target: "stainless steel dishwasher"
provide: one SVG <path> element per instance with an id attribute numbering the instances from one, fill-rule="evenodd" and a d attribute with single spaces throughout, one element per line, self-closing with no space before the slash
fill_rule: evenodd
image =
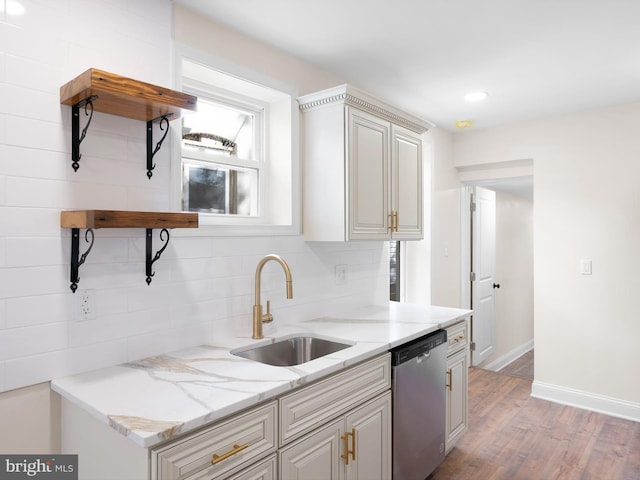
<path id="1" fill-rule="evenodd" d="M 432 333 L 396 348 L 392 350 L 393 446 L 393 480 L 425 480 L 445 458 L 446 373 L 446 330 L 438 330 Z"/>

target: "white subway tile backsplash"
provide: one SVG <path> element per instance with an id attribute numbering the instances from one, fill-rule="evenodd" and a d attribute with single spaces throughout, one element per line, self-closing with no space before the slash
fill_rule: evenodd
<path id="1" fill-rule="evenodd" d="M 207 259 L 198 258 L 200 259 L 189 259 L 172 260 L 173 266 L 171 274 L 171 283 L 179 283 L 196 280 L 204 280 L 209 277 L 208 264 Z M 174 259 L 175 259 L 175 255 L 173 255 Z"/>
<path id="2" fill-rule="evenodd" d="M 0 173 L 0 391 L 199 344 L 214 343 L 227 335 L 251 336 L 251 310 L 254 300 L 254 274 L 261 256 L 276 252 L 291 265 L 294 279 L 294 299 L 285 299 L 283 270 L 272 261 L 265 266 L 262 278 L 262 302 L 270 298 L 276 319 L 302 321 L 353 305 L 359 305 L 386 298 L 385 244 L 381 242 L 335 243 L 306 243 L 301 236 L 216 237 L 216 228 L 170 230 L 171 241 L 160 259 L 153 264 L 154 277 L 150 285 L 145 282 L 145 229 L 96 229 L 95 244 L 80 269 L 79 293 L 72 294 L 69 288 L 70 230 L 60 228 L 60 210 L 97 209 L 172 211 L 172 143 L 180 130 L 180 121 L 170 122 L 171 133 L 153 160 L 156 165 L 151 180 L 146 177 L 146 122 L 96 112 L 81 147 L 80 171 L 72 172 L 70 157 L 70 107 L 59 104 L 59 87 L 92 67 L 167 87 L 172 85 L 171 4 L 170 0 L 24 0 L 29 13 L 11 24 L 0 24 Z M 75 310 L 81 291 L 91 289 L 96 313 L 95 320 L 79 321 Z M 335 286 L 334 265 L 348 264 L 349 280 L 346 285 Z M 163 246 L 157 229 L 153 231 L 153 254 Z M 86 252 L 85 231 L 81 230 L 80 252 Z M 162 135 L 155 124 L 154 143 Z M 83 28 L 90 16 L 90 35 Z"/>
<path id="3" fill-rule="evenodd" d="M 129 262 L 130 258 L 129 253 L 129 239 L 125 237 L 121 237 L 109 236 L 114 233 L 123 234 L 123 230 L 118 230 L 94 229 L 94 243 L 85 265 L 97 265 L 96 268 L 100 268 L 99 264 L 111 264 L 121 262 Z M 65 237 L 63 241 L 64 263 L 69 263 L 71 246 L 71 231 L 67 229 L 63 232 Z M 85 235 L 86 229 L 80 230 L 80 252 L 86 251 Z M 131 234 L 142 234 L 140 230 L 126 229 Z M 144 260 L 143 256 L 136 260 Z"/>
<path id="4" fill-rule="evenodd" d="M 1 108 L 2 108 L 0 105 L 0 141 L 2 144 L 6 143 L 6 119 L 7 115 L 2 114 Z M 8 158 L 3 156 L 2 158 Z"/>
<path id="5" fill-rule="evenodd" d="M 5 34 L 4 32 L 7 27 L 0 24 L 0 78 L 0 82 L 6 82 L 6 63 L 7 59 L 5 54 L 3 52 L 5 43 Z"/>
<path id="6" fill-rule="evenodd" d="M 69 273 L 68 269 L 61 265 L 48 266 L 9 268 L 5 267 L 0 270 L 0 298 L 6 298 L 19 297 L 27 295 L 31 296 L 61 293 L 68 288 L 68 283 Z"/>
<path id="7" fill-rule="evenodd" d="M 70 347 L 75 347 L 112 340 L 120 339 L 143 334 L 147 334 L 156 331 L 163 331 L 171 328 L 171 318 L 166 309 L 162 310 L 157 309 L 101 316 L 94 320 L 69 322 L 68 339 Z"/>
<path id="8" fill-rule="evenodd" d="M 59 123 L 50 122 L 18 116 L 7 116 L 5 127 L 5 142 L 7 145 L 20 146 L 37 150 L 70 151 L 70 141 L 67 135 L 62 130 Z M 37 176 L 37 171 L 32 173 Z"/>
<path id="9" fill-rule="evenodd" d="M 0 360 L 6 360 L 23 356 L 38 354 L 63 349 L 67 347 L 67 322 L 58 322 L 41 325 L 17 328 L 11 328 L 0 330 Z"/>
<path id="10" fill-rule="evenodd" d="M 6 324 L 7 328 L 15 328 L 46 324 L 54 322 L 64 322 L 71 318 L 71 303 L 72 297 L 70 292 L 61 294 L 30 296 L 5 299 L 6 307 Z"/>
<path id="11" fill-rule="evenodd" d="M 17 207 L 43 207 L 63 209 L 78 209 L 105 208 L 108 204 L 110 209 L 126 209 L 122 187 L 115 185 L 90 184 L 77 182 L 67 182 L 36 178 L 16 177 L 6 177 L 6 205 Z"/>
<path id="12" fill-rule="evenodd" d="M 6 84 L 0 91 L 0 101 L 2 105 L 3 113 L 13 116 L 31 118 L 44 121 L 58 123 L 60 118 L 59 110 L 59 94 L 46 92 L 39 90 L 28 89 L 21 86 Z M 31 132 L 35 137 L 37 132 Z"/>
<path id="13" fill-rule="evenodd" d="M 0 145 L 0 158 L 5 159 L 5 161 L 0 162 L 0 173 L 10 176 L 33 177 L 34 172 L 38 172 L 39 178 L 65 180 L 68 176 L 71 167 L 70 154 L 61 152 L 41 150 L 36 150 L 22 147 L 6 146 Z"/>
<path id="14" fill-rule="evenodd" d="M 48 236 L 60 234 L 60 210 L 48 208 L 4 208 L 0 207 L 2 218 L 0 225 L 0 236 Z M 3 177 L 0 177 L 0 184 L 2 183 Z M 0 197 L 4 190 L 0 189 Z"/>
<path id="15" fill-rule="evenodd" d="M 175 257 L 178 258 L 190 259 L 199 258 L 205 261 L 214 255 L 216 241 L 210 237 L 193 237 L 189 238 L 185 237 L 172 238 L 171 248 Z"/>
<path id="16" fill-rule="evenodd" d="M 4 329 L 6 325 L 6 316 L 7 318 L 6 309 L 7 311 L 6 304 L 6 300 L 0 300 L 0 330 Z"/>
<path id="17" fill-rule="evenodd" d="M 87 135 L 81 145 L 81 154 L 93 157 L 95 161 L 101 160 L 111 167 L 109 160 L 121 161 L 126 159 L 127 153 L 127 137 L 119 134 L 108 133 L 98 129 L 92 122 L 89 128 Z M 137 122 L 142 128 L 143 122 Z M 95 113 L 96 120 L 99 113 Z"/>
<path id="18" fill-rule="evenodd" d="M 167 280 L 169 275 L 164 272 L 158 272 L 149 286 L 143 283 L 138 287 L 133 287 L 129 295 L 128 306 L 129 312 L 136 312 L 140 311 L 145 312 L 152 308 L 160 308 L 169 309 L 173 303 L 179 300 L 180 295 L 174 284 L 165 282 L 159 282 L 160 276 Z"/>
<path id="19" fill-rule="evenodd" d="M 173 351 L 197 345 L 201 345 L 206 343 L 205 339 L 210 338 L 212 327 L 210 322 L 206 322 L 193 325 L 183 328 L 151 333 L 127 338 L 127 360 L 132 361 L 151 356 L 163 354 L 169 354 Z"/>
<path id="20" fill-rule="evenodd" d="M 5 37 L 3 45 L 5 54 L 24 58 L 41 63 L 43 67 L 62 65 L 66 64 L 68 57 L 67 42 L 58 37 L 62 28 L 58 21 L 62 21 L 68 12 L 60 10 L 54 13 L 45 21 L 38 25 L 22 25 L 18 28 L 11 26 L 4 29 Z M 19 21 L 28 22 L 36 18 L 31 14 L 13 18 Z M 39 11 L 44 5 L 40 4 L 35 11 Z"/>
<path id="21" fill-rule="evenodd" d="M 238 256 L 231 256 L 227 257 L 215 257 L 205 258 L 203 262 L 201 259 L 196 260 L 197 264 L 205 267 L 206 276 L 210 278 L 220 278 L 218 277 L 227 278 L 236 275 L 241 272 L 242 264 L 242 258 Z M 186 262 L 180 262 L 183 264 Z"/>
<path id="22" fill-rule="evenodd" d="M 110 366 L 122 363 L 127 361 L 126 352 L 126 340 L 119 339 L 111 342 L 106 342 L 62 350 L 36 355 L 32 355 L 16 358 L 5 362 L 5 389 L 10 390 L 47 381 L 54 378 Z"/>
<path id="23" fill-rule="evenodd" d="M 55 100 L 59 99 L 59 87 L 68 81 L 68 75 L 65 69 L 52 66 L 47 66 L 47 75 L 42 75 L 43 66 L 41 62 L 18 56 L 8 55 L 6 58 L 6 74 L 2 78 L 7 84 L 21 87 L 25 89 L 48 93 L 55 96 Z M 58 107 L 59 101 L 51 102 L 54 107 Z"/>
<path id="24" fill-rule="evenodd" d="M 58 264 L 62 263 L 61 253 L 63 249 L 62 238 L 58 237 L 11 237 L 6 239 L 6 267 L 22 267 Z"/>

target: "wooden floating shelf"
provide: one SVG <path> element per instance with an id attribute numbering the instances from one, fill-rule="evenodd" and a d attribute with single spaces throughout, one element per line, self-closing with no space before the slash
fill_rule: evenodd
<path id="1" fill-rule="evenodd" d="M 98 229 L 101 228 L 143 228 L 147 229 L 166 228 L 198 228 L 198 213 L 174 212 L 173 213 L 161 212 L 121 211 L 114 210 L 81 210 L 77 211 L 61 211 L 61 227 L 66 228 Z"/>
<path id="2" fill-rule="evenodd" d="M 146 246 L 145 250 L 146 276 L 146 281 L 149 286 L 154 275 L 153 264 L 159 259 L 169 242 L 169 233 L 167 229 L 178 228 L 198 228 L 198 214 L 185 212 L 174 213 L 106 210 L 80 210 L 78 211 L 62 211 L 60 218 L 61 227 L 71 229 L 70 289 L 75 293 L 80 280 L 79 273 L 79 268 L 85 261 L 93 246 L 94 240 L 93 229 L 108 228 L 146 228 Z M 152 229 L 161 229 L 160 236 L 163 245 L 154 255 Z M 86 229 L 85 240 L 88 245 L 84 253 L 80 254 L 80 229 Z"/>
<path id="3" fill-rule="evenodd" d="M 60 100 L 62 104 L 71 106 L 71 158 L 74 171 L 79 169 L 81 156 L 80 145 L 85 137 L 95 111 L 116 115 L 146 122 L 147 158 L 147 175 L 150 180 L 155 166 L 153 158 L 160 148 L 169 131 L 169 122 L 178 118 L 186 111 L 195 111 L 197 107 L 197 97 L 93 68 L 91 68 L 60 88 Z M 153 147 L 153 133 L 152 124 L 159 121 L 160 130 L 164 132 L 160 140 Z M 83 106 L 87 119 L 84 128 L 80 127 L 80 110 Z"/>
<path id="4" fill-rule="evenodd" d="M 91 68 L 64 85 L 60 89 L 60 100 L 61 104 L 73 106 L 93 96 L 99 97 L 94 103 L 95 111 L 106 113 L 143 121 L 150 121 L 167 115 L 171 115 L 171 120 L 178 118 L 188 111 L 195 111 L 197 107 L 197 97 L 97 69 Z"/>

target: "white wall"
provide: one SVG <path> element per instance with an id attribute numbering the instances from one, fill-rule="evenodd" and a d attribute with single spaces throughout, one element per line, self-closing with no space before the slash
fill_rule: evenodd
<path id="1" fill-rule="evenodd" d="M 640 257 L 637 250 L 640 243 L 640 139 L 636 128 L 640 121 L 640 104 L 629 104 L 504 127 L 456 135 L 454 142 L 455 165 L 462 166 L 529 158 L 534 160 L 534 286 L 535 292 L 534 309 L 535 371 L 534 394 L 634 418 L 640 419 L 640 365 L 635 358 L 640 327 L 635 310 L 639 280 Z M 592 259 L 593 275 L 580 275 L 580 259 Z"/>
<path id="2" fill-rule="evenodd" d="M 281 273 L 270 266 L 265 271 L 276 319 L 311 318 L 342 306 L 368 303 L 388 298 L 387 253 L 382 242 L 339 244 L 306 244 L 300 236 L 243 238 L 191 236 L 185 231 L 175 234 L 161 259 L 154 265 L 156 274 L 150 287 L 144 281 L 144 230 L 97 230 L 94 248 L 80 271 L 80 288 L 95 292 L 97 319 L 84 322 L 74 321 L 72 310 L 76 299 L 69 289 L 70 232 L 59 227 L 60 210 L 91 208 L 170 211 L 169 144 L 154 157 L 157 167 L 152 180 L 147 180 L 145 165 L 145 128 L 142 122 L 96 113 L 82 147 L 81 168 L 74 174 L 70 164 L 70 108 L 59 104 L 59 87 L 91 66 L 166 87 L 172 87 L 172 8 L 169 0 L 68 0 L 57 2 L 23 0 L 27 13 L 21 17 L 0 16 L 0 314 L 0 393 L 0 429 L 3 440 L 10 434 L 14 451 L 46 453 L 46 447 L 31 440 L 36 436 L 49 439 L 48 450 L 56 452 L 57 407 L 36 388 L 22 388 L 58 377 L 210 341 L 227 332 L 249 337 L 255 265 L 263 254 L 279 253 L 291 264 L 294 280 L 294 300 L 286 301 Z M 188 15 L 176 19 L 176 34 L 183 43 L 208 44 L 211 51 L 298 87 L 301 94 L 343 82 L 295 59 L 212 24 L 196 22 L 187 34 L 183 21 Z M 51 420 L 16 431 L 10 425 L 27 411 L 13 408 L 17 404 L 34 405 L 32 415 Z M 336 288 L 333 275 L 334 264 L 348 264 L 348 284 Z"/>
<path id="3" fill-rule="evenodd" d="M 423 149 L 423 205 L 424 239 L 419 241 L 403 241 L 405 251 L 404 255 L 405 261 L 403 266 L 404 273 L 401 269 L 402 282 L 404 293 L 403 301 L 416 304 L 431 305 L 431 273 L 432 269 L 431 264 L 432 254 L 430 228 L 432 221 L 431 214 L 432 184 L 434 156 L 437 143 L 433 129 L 424 134 Z"/>
<path id="4" fill-rule="evenodd" d="M 429 136 L 434 144 L 433 163 L 432 199 L 432 218 L 431 235 L 432 253 L 431 292 L 433 304 L 452 307 L 461 307 L 465 306 L 461 297 L 461 261 L 463 253 L 461 249 L 461 191 L 462 185 L 458 178 L 458 173 L 453 165 L 453 135 L 437 128 L 430 131 Z"/>

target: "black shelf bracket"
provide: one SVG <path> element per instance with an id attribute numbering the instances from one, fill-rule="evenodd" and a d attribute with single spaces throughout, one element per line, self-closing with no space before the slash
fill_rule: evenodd
<path id="1" fill-rule="evenodd" d="M 81 256 L 79 252 L 79 228 L 72 228 L 71 245 L 71 266 L 70 281 L 71 283 L 70 288 L 73 293 L 76 292 L 80 278 L 79 275 L 79 267 L 84 263 L 94 244 L 94 234 L 92 229 L 87 229 L 85 233 L 85 240 L 89 245 L 86 251 Z"/>
<path id="2" fill-rule="evenodd" d="M 93 95 L 72 106 L 72 167 L 76 173 L 79 168 L 79 162 L 81 158 L 80 149 L 80 145 L 86 136 L 87 130 L 91 122 L 94 110 L 93 105 L 93 101 L 97 99 L 98 95 Z M 83 106 L 85 109 L 85 114 L 89 117 L 85 126 L 80 133 L 80 110 Z"/>
<path id="3" fill-rule="evenodd" d="M 152 237 L 153 230 L 148 228 L 146 231 L 146 281 L 149 286 L 155 273 L 152 270 L 152 264 L 159 259 L 169 243 L 170 238 L 169 231 L 165 228 L 162 229 L 160 233 L 160 239 L 165 243 L 155 254 L 152 259 L 153 241 L 153 235 Z M 166 234 L 166 240 L 164 237 Z"/>
<path id="4" fill-rule="evenodd" d="M 174 113 L 168 113 L 147 122 L 147 177 L 151 179 L 155 165 L 153 162 L 153 158 L 160 149 L 169 131 L 169 119 Z M 161 131 L 165 131 L 162 137 L 156 144 L 154 149 L 153 145 L 153 123 L 157 122 L 159 120 L 159 127 Z"/>

